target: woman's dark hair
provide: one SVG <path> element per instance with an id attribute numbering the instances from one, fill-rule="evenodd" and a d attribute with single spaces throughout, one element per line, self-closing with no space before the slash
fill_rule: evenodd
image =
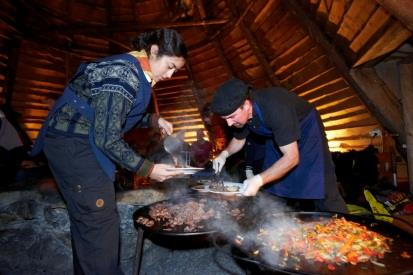
<path id="1" fill-rule="evenodd" d="M 134 50 L 145 50 L 148 55 L 150 54 L 150 50 L 152 45 L 157 45 L 159 49 L 158 54 L 159 57 L 164 55 L 171 56 L 175 56 L 180 57 L 187 58 L 187 49 L 185 44 L 182 38 L 178 32 L 174 30 L 170 29 L 159 29 L 157 30 L 143 33 L 138 36 L 132 40 L 132 46 Z"/>

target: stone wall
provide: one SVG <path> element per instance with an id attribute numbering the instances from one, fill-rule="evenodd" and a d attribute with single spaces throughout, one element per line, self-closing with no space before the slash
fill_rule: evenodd
<path id="1" fill-rule="evenodd" d="M 11 274 L 72 274 L 72 257 L 70 235 L 70 225 L 66 207 L 57 191 L 41 192 L 34 190 L 26 190 L 0 193 L 0 274 L 4 275 Z M 117 201 L 118 209 L 121 219 L 121 265 L 126 274 L 131 274 L 135 252 L 136 234 L 132 219 L 133 212 L 141 206 L 147 204 L 167 198 L 168 194 L 164 189 L 151 189 L 124 192 L 117 194 Z"/>

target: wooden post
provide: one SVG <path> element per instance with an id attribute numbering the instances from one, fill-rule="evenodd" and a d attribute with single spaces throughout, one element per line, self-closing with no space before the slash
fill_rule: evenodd
<path id="1" fill-rule="evenodd" d="M 407 157 L 408 172 L 409 178 L 410 193 L 413 194 L 413 63 L 402 63 L 399 65 L 400 75 L 400 86 L 402 107 L 404 119 L 404 124 L 406 135 Z"/>

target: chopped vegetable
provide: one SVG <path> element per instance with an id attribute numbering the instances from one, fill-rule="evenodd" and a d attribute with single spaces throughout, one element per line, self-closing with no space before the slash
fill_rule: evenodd
<path id="1" fill-rule="evenodd" d="M 376 260 L 383 258 L 385 253 L 391 252 L 390 247 L 392 239 L 388 238 L 366 228 L 367 227 L 354 222 L 348 221 L 344 218 L 334 217 L 330 219 L 316 222 L 305 222 L 299 221 L 299 225 L 293 228 L 277 228 L 277 230 L 261 230 L 257 237 L 260 240 L 274 251 L 279 251 L 283 256 L 294 255 L 298 255 L 310 261 L 326 263 L 329 270 L 334 270 L 336 265 L 348 263 L 355 265 L 361 262 L 366 262 L 370 261 L 376 265 L 383 267 L 384 265 Z M 406 253 L 405 256 L 411 256 Z"/>

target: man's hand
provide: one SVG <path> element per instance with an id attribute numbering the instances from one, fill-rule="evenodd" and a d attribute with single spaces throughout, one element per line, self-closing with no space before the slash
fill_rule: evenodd
<path id="1" fill-rule="evenodd" d="M 212 161 L 212 162 L 215 173 L 219 173 L 223 168 L 226 162 L 226 160 L 229 155 L 228 151 L 224 150 Z"/>
<path id="2" fill-rule="evenodd" d="M 158 119 L 158 123 L 160 131 L 163 136 L 170 135 L 173 133 L 173 125 L 168 121 L 161 117 Z"/>
<path id="3" fill-rule="evenodd" d="M 175 169 L 173 168 L 176 168 L 172 165 L 166 164 L 155 164 L 151 174 L 150 173 L 150 178 L 157 181 L 162 182 L 170 178 L 183 174 L 183 172 Z"/>
<path id="4" fill-rule="evenodd" d="M 251 178 L 244 180 L 242 189 L 239 191 L 245 196 L 255 196 L 259 190 L 263 183 L 262 177 L 258 174 Z"/>

